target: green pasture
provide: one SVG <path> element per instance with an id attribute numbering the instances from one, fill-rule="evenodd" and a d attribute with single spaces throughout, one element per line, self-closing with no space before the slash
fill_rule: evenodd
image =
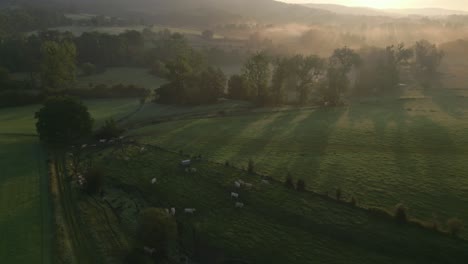
<path id="1" fill-rule="evenodd" d="M 459 263 L 467 257 L 466 243 L 432 231 L 404 225 L 398 225 L 392 220 L 371 215 L 363 210 L 309 193 L 302 193 L 285 188 L 281 182 L 261 183 L 260 177 L 250 175 L 240 170 L 204 161 L 194 161 L 193 167 L 197 169 L 197 173 L 187 173 L 178 164 L 185 156 L 150 148 L 141 153 L 139 148 L 129 147 L 123 149 L 116 148 L 94 156 L 96 164 L 105 167 L 108 174 L 106 182 L 106 196 L 114 187 L 123 190 L 120 195 L 105 198 L 119 204 L 121 223 L 135 222 L 136 213 L 131 214 L 125 213 L 137 203 L 163 208 L 175 207 L 182 247 L 182 251 L 196 255 L 202 260 L 221 260 L 230 263 L 408 263 Z M 254 185 L 251 189 L 234 187 L 234 180 L 242 179 Z M 184 214 L 183 208 L 193 208 L 197 210 L 194 215 Z M 236 201 L 244 202 L 245 207 L 237 210 L 234 205 Z M 240 194 L 239 200 L 231 198 L 230 193 L 234 191 Z M 157 177 L 157 184 L 152 185 L 150 180 Z M 197 252 L 185 251 L 197 247 Z M 128 203 L 118 203 L 119 199 Z M 210 135 L 217 137 L 216 133 Z"/>
<path id="2" fill-rule="evenodd" d="M 248 160 L 253 158 L 257 172 L 283 180 L 289 171 L 295 179 L 305 179 L 309 188 L 321 193 L 334 192 L 339 186 L 346 194 L 354 196 L 365 205 L 389 208 L 400 202 L 407 206 L 411 215 L 419 218 L 445 223 L 448 218 L 459 217 L 468 223 L 468 212 L 465 208 L 468 201 L 468 162 L 468 99 L 459 91 L 451 90 L 433 91 L 412 91 L 419 96 L 411 95 L 398 99 L 378 100 L 352 103 L 348 107 L 280 112 L 254 113 L 245 116 L 175 121 L 144 127 L 129 133 L 145 143 L 153 144 L 176 151 L 182 150 L 186 153 L 201 154 L 210 159 L 222 163 L 229 161 L 237 167 L 246 167 Z"/>
<path id="3" fill-rule="evenodd" d="M 0 259 L 2 263 L 50 263 L 51 259 L 50 252 L 50 245 L 52 236 L 50 224 L 51 209 L 47 199 L 47 171 L 44 151 L 35 137 L 17 136 L 0 136 L 0 235 Z"/>

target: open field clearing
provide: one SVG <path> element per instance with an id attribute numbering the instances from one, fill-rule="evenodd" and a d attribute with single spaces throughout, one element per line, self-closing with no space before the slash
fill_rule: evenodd
<path id="1" fill-rule="evenodd" d="M 50 219 L 51 211 L 47 196 L 48 197 L 47 171 L 44 151 L 38 143 L 37 138 L 29 137 L 0 136 L 0 256 L 1 263 L 51 263 L 50 249 L 52 236 Z"/>
<path id="2" fill-rule="evenodd" d="M 251 263 L 456 263 L 467 257 L 466 243 L 431 231 L 405 225 L 401 226 L 388 219 L 374 216 L 363 210 L 309 193 L 301 193 L 288 189 L 278 182 L 262 184 L 259 177 L 250 175 L 237 169 L 204 161 L 195 161 L 192 167 L 197 169 L 197 173 L 187 173 L 178 164 L 184 156 L 151 148 L 142 153 L 135 147 L 109 149 L 99 155 L 95 155 L 96 163 L 108 169 L 108 176 L 106 188 L 106 199 L 119 206 L 120 218 L 127 227 L 134 225 L 135 217 L 134 204 L 166 208 L 175 207 L 183 247 L 196 248 L 196 252 L 187 252 L 195 255 L 202 261 L 208 258 L 234 262 Z M 252 189 L 234 188 L 234 181 L 240 179 L 253 184 Z M 197 208 L 194 215 L 184 214 L 183 208 Z M 243 202 L 246 207 L 239 209 L 234 207 L 235 201 Z M 232 191 L 240 193 L 238 200 L 229 197 Z M 157 177 L 157 184 L 151 185 L 152 177 Z M 130 161 L 124 161 L 124 157 L 130 157 Z M 115 195 L 116 190 L 120 190 L 120 195 Z"/>
<path id="3" fill-rule="evenodd" d="M 77 80 L 77 87 L 82 88 L 88 88 L 90 84 L 93 85 L 104 84 L 108 86 L 116 85 L 120 84 L 127 85 L 134 85 L 148 89 L 153 90 L 159 88 L 160 85 L 164 84 L 165 81 L 150 74 L 146 68 L 113 67 L 115 68 L 108 68 L 105 72 L 89 76 L 83 77 L 79 77 Z"/>
<path id="4" fill-rule="evenodd" d="M 449 217 L 460 217 L 467 222 L 468 213 L 465 209 L 468 202 L 468 165 L 466 161 L 468 157 L 468 102 L 466 98 L 448 95 L 442 96 L 437 92 L 425 92 L 429 96 L 435 94 L 434 98 L 423 95 L 421 99 L 410 97 L 403 99 L 353 105 L 343 108 L 297 111 L 282 113 L 263 113 L 246 116 L 179 121 L 160 124 L 139 129 L 130 133 L 145 143 L 154 144 L 176 151 L 182 150 L 186 153 L 201 154 L 210 159 L 222 163 L 229 161 L 239 167 L 246 167 L 250 157 L 254 160 L 258 172 L 283 180 L 289 171 L 295 179 L 306 179 L 309 188 L 322 193 L 332 192 L 339 187 L 366 205 L 390 208 L 401 202 L 410 207 L 410 214 L 426 220 L 435 220 L 444 223 Z"/>

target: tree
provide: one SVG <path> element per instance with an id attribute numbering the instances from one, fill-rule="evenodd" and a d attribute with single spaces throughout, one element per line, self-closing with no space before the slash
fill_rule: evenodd
<path id="1" fill-rule="evenodd" d="M 198 77 L 199 95 L 198 94 L 199 99 L 197 103 L 211 103 L 216 102 L 216 100 L 223 96 L 225 92 L 226 83 L 227 79 L 225 75 L 220 68 L 209 67 L 201 72 Z"/>
<path id="2" fill-rule="evenodd" d="M 426 40 L 422 40 L 417 42 L 416 43 L 414 48 L 415 60 L 415 65 L 418 72 L 427 76 L 431 76 L 437 72 L 437 69 L 440 65 L 444 55 L 443 51 L 439 50 L 435 44 L 433 44 Z"/>
<path id="3" fill-rule="evenodd" d="M 451 234 L 454 236 L 458 236 L 460 232 L 464 229 L 464 222 L 457 218 L 452 218 L 447 221 L 447 225 Z"/>
<path id="4" fill-rule="evenodd" d="M 90 114 L 86 106 L 82 102 L 70 97 L 52 97 L 47 100 L 39 111 L 35 115 L 36 120 L 37 118 L 36 129 L 42 142 L 55 146 L 61 146 L 76 142 L 91 135 L 93 122 Z"/>
<path id="5" fill-rule="evenodd" d="M 68 41 L 57 42 L 53 41 L 47 41 L 42 44 L 41 51 L 42 59 L 40 69 L 40 74 L 43 88 L 54 91 L 65 88 L 67 85 L 75 80 L 76 62 L 76 47 L 72 42 Z"/>
<path id="6" fill-rule="evenodd" d="M 348 90 L 350 83 L 347 75 L 348 75 L 352 68 L 360 63 L 360 56 L 353 50 L 345 47 L 340 49 L 336 49 L 333 54 L 329 59 L 329 67 L 327 71 L 327 82 L 326 86 L 322 90 L 322 96 L 324 101 L 332 105 L 336 105 L 340 104 L 342 94 Z"/>
<path id="7" fill-rule="evenodd" d="M 300 57 L 297 70 L 298 81 L 296 87 L 300 105 L 304 105 L 308 101 L 311 88 L 317 85 L 322 75 L 323 75 L 324 63 L 322 59 L 316 56 L 310 56 L 306 57 Z"/>
<path id="8" fill-rule="evenodd" d="M 177 226 L 173 217 L 163 209 L 153 208 L 147 208 L 141 212 L 138 220 L 137 237 L 140 243 L 144 246 L 155 249 L 155 254 L 161 258 L 166 258 L 175 246 L 177 235 Z"/>
<path id="9" fill-rule="evenodd" d="M 229 80 L 228 83 L 228 94 L 229 98 L 237 100 L 247 100 L 248 98 L 248 88 L 246 84 L 246 82 L 243 76 L 239 75 L 232 75 Z"/>
<path id="10" fill-rule="evenodd" d="M 268 87 L 270 80 L 271 74 L 270 65 L 270 61 L 265 53 L 258 53 L 248 59 L 243 68 L 243 75 L 249 88 L 249 97 L 255 100 L 259 104 L 263 104 L 267 103 L 268 97 Z"/>

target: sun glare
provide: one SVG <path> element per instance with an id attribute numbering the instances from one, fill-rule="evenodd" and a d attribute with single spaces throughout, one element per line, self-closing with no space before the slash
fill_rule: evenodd
<path id="1" fill-rule="evenodd" d="M 349 1 L 352 2 L 356 2 L 352 5 L 358 6 L 362 6 L 376 8 L 384 9 L 385 8 L 401 8 L 402 6 L 402 1 L 398 0 L 360 0 L 356 1 Z"/>

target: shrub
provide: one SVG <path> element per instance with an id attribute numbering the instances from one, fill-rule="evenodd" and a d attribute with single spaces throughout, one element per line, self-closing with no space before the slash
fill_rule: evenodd
<path id="1" fill-rule="evenodd" d="M 297 181 L 297 184 L 296 189 L 301 192 L 306 190 L 306 184 L 304 180 L 301 179 Z"/>
<path id="2" fill-rule="evenodd" d="M 336 191 L 336 198 L 339 202 L 341 200 L 342 196 L 342 192 L 341 188 L 337 188 Z"/>
<path id="3" fill-rule="evenodd" d="M 399 223 L 407 223 L 408 221 L 407 209 L 404 205 L 400 203 L 401 204 L 397 204 L 395 207 L 394 217 L 398 224 Z"/>
<path id="4" fill-rule="evenodd" d="M 460 232 L 464 229 L 464 224 L 460 219 L 456 218 L 452 218 L 447 221 L 447 225 L 449 229 L 449 232 L 454 236 L 458 236 Z"/>
<path id="5" fill-rule="evenodd" d="M 249 172 L 247 173 L 253 174 L 255 172 L 255 168 L 254 168 L 255 166 L 254 161 L 251 159 L 249 159 L 247 171 Z"/>
<path id="6" fill-rule="evenodd" d="M 90 194 L 95 194 L 101 191 L 103 186 L 104 176 L 104 171 L 99 168 L 95 167 L 90 169 L 84 174 L 84 177 L 86 181 L 85 187 L 86 191 Z"/>
<path id="7" fill-rule="evenodd" d="M 288 172 L 288 174 L 285 181 L 285 185 L 287 188 L 294 189 L 294 185 L 292 177 Z"/>
<path id="8" fill-rule="evenodd" d="M 162 209 L 154 208 L 147 208 L 141 212 L 138 220 L 137 235 L 138 240 L 142 246 L 152 247 L 156 249 L 155 253 L 158 258 L 167 258 L 175 247 L 177 238 L 177 225 L 173 217 Z"/>
<path id="9" fill-rule="evenodd" d="M 107 139 L 116 138 L 120 136 L 124 131 L 124 129 L 120 128 L 117 123 L 114 119 L 110 119 L 106 121 L 104 126 L 102 127 L 96 132 L 95 137 L 98 139 Z"/>
<path id="10" fill-rule="evenodd" d="M 227 159 L 225 162 L 225 166 L 228 167 L 230 166 L 230 163 Z"/>

